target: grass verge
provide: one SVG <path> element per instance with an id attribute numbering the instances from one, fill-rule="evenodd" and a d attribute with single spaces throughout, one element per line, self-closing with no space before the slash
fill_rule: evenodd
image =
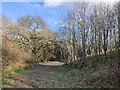
<path id="1" fill-rule="evenodd" d="M 4 76 L 5 75 L 8 75 L 13 76 L 25 73 L 27 71 L 32 69 L 32 67 L 24 67 L 22 68 L 12 69 L 3 71 Z M 12 78 L 8 77 L 3 77 L 2 80 L 2 87 L 5 88 L 11 88 L 12 86 L 12 84 L 11 84 L 13 80 Z"/>
<path id="2" fill-rule="evenodd" d="M 31 67 L 22 67 L 24 68 L 19 68 L 15 69 L 5 70 L 4 73 L 10 75 L 16 75 L 21 74 L 31 69 Z"/>

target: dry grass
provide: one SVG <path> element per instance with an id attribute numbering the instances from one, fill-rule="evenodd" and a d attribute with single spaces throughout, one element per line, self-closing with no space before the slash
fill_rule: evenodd
<path id="1" fill-rule="evenodd" d="M 7 69 L 6 68 L 8 69 L 22 67 L 26 66 L 26 61 L 28 61 L 32 60 L 31 54 L 29 53 L 25 53 L 27 52 L 23 51 L 20 49 L 18 44 L 15 43 L 17 42 L 10 41 L 5 39 L 5 41 L 3 38 L 2 47 L 2 51 L 3 65 L 3 69 Z"/>

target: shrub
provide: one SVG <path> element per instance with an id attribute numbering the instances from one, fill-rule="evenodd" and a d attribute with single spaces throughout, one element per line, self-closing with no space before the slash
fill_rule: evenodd
<path id="1" fill-rule="evenodd" d="M 19 46 L 16 42 L 5 39 L 3 39 L 2 46 L 2 53 L 3 65 L 3 69 L 7 69 L 5 68 L 9 69 L 7 68 L 21 67 L 26 66 L 28 63 L 25 62 L 33 60 L 32 59 L 31 54 L 29 53 L 27 53 L 19 48 Z"/>

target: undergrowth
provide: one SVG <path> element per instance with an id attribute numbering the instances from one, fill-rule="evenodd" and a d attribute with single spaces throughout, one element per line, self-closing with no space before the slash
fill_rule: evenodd
<path id="1" fill-rule="evenodd" d="M 3 88 L 8 88 L 12 87 L 12 84 L 11 84 L 14 80 L 14 79 L 8 76 L 4 76 L 4 75 L 8 75 L 13 76 L 25 73 L 27 71 L 31 70 L 32 67 L 24 67 L 22 68 L 12 69 L 6 70 L 3 72 L 2 85 Z"/>
<path id="2" fill-rule="evenodd" d="M 117 55 L 118 57 L 116 50 L 115 52 L 109 53 L 108 52 L 108 56 L 107 59 L 102 56 L 102 59 L 94 61 L 93 60 L 94 57 L 89 59 L 87 62 L 87 66 L 81 68 L 79 67 L 80 65 L 79 66 L 80 61 L 76 61 L 71 64 L 65 65 L 62 66 L 58 68 L 60 72 L 61 71 L 64 71 L 65 74 L 68 74 L 74 77 L 74 78 L 78 78 L 76 80 L 79 82 L 77 83 L 83 87 L 93 87 L 102 88 L 100 87 L 107 88 L 115 88 L 117 87 L 118 89 L 118 77 L 117 77 L 120 73 L 118 69 L 118 60 Z"/>

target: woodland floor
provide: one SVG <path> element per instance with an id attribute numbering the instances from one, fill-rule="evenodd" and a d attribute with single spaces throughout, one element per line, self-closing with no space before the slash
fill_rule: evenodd
<path id="1" fill-rule="evenodd" d="M 78 83 L 78 79 L 74 77 L 72 76 L 74 75 L 68 74 L 64 71 L 60 70 L 60 66 L 64 64 L 63 63 L 57 62 L 49 62 L 47 63 L 41 63 L 37 66 L 26 72 L 22 74 L 16 75 L 14 77 L 15 79 L 10 83 L 12 83 L 12 87 L 15 88 L 71 88 L 80 87 L 80 85 Z"/>

